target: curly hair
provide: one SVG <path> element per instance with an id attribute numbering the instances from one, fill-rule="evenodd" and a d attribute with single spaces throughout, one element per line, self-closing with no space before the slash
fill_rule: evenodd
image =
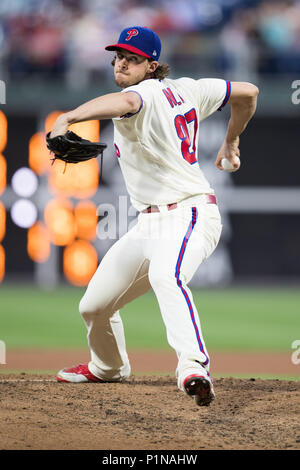
<path id="1" fill-rule="evenodd" d="M 169 75 L 170 71 L 170 67 L 169 64 L 165 63 L 160 63 L 156 69 L 151 75 L 152 75 L 152 78 L 159 79 L 163 80 L 165 78 Z"/>
<path id="2" fill-rule="evenodd" d="M 159 63 L 159 64 L 155 71 L 151 73 L 151 78 L 158 79 L 162 80 L 168 76 L 170 72 L 170 68 L 169 64 L 165 63 Z M 114 57 L 111 63 L 112 66 L 116 65 L 115 64 L 115 57 Z M 144 59 L 150 62 L 154 61 L 151 59 Z"/>

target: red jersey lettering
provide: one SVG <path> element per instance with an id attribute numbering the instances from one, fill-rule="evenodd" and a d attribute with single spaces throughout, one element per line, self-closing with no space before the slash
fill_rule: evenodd
<path id="1" fill-rule="evenodd" d="M 162 90 L 165 96 L 168 100 L 168 101 L 172 108 L 175 106 L 181 105 L 184 102 L 180 96 L 181 102 L 177 100 L 170 88 L 167 88 Z"/>

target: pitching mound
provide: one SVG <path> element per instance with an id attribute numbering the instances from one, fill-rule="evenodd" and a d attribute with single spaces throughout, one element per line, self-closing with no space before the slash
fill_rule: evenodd
<path id="1" fill-rule="evenodd" d="M 216 400 L 208 407 L 196 407 L 193 400 L 177 389 L 175 377 L 131 377 L 126 383 L 86 384 L 65 384 L 55 382 L 52 376 L 24 374 L 2 376 L 0 383 L 0 421 L 1 449 L 15 449 L 117 450 L 160 450 L 241 449 L 299 449 L 300 445 L 298 406 L 300 395 L 300 383 L 289 381 L 227 378 L 215 380 Z"/>

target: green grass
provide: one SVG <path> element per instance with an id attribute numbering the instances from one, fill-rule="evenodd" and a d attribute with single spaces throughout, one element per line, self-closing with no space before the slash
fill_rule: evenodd
<path id="1" fill-rule="evenodd" d="M 205 289 L 193 291 L 195 302 L 197 306 L 206 343 L 209 350 L 280 351 L 291 351 L 291 343 L 300 337 L 300 291 L 295 289 L 265 289 L 249 288 L 245 289 L 230 288 L 226 289 Z M 87 346 L 85 325 L 78 312 L 78 305 L 84 289 L 65 286 L 52 291 L 42 291 L 32 286 L 3 285 L 0 288 L 0 339 L 6 343 L 7 348 L 39 347 L 50 348 L 83 348 Z M 127 345 L 127 349 L 170 349 L 156 299 L 150 292 L 126 306 L 121 312 L 124 324 Z"/>
<path id="2" fill-rule="evenodd" d="M 84 292 L 84 289 L 65 287 L 59 288 L 52 291 L 44 291 L 32 286 L 9 286 L 0 286 L 0 337 L 6 344 L 7 348 L 24 347 L 59 347 L 66 348 L 86 346 L 86 331 L 85 326 L 78 312 L 78 306 L 80 299 Z"/>
<path id="3" fill-rule="evenodd" d="M 293 289 L 266 290 L 250 289 L 214 289 L 194 290 L 193 294 L 200 318 L 203 332 L 207 347 L 212 350 L 285 351 L 290 351 L 292 342 L 296 339 L 300 339 L 300 292 Z M 162 348 L 168 347 L 165 337 L 165 329 L 161 319 L 156 299 L 150 294 L 136 300 L 131 304 L 126 306 L 123 311 L 125 330 L 133 347 L 149 347 L 153 344 L 151 337 L 156 338 L 156 345 Z M 135 329 L 140 333 L 133 337 Z"/>
<path id="4" fill-rule="evenodd" d="M 292 342 L 296 339 L 300 339 L 300 291 L 295 289 L 267 289 L 249 288 L 247 289 L 230 289 L 214 291 L 195 292 L 194 297 L 198 310 L 207 345 L 214 349 L 249 350 L 267 350 L 290 351 Z"/>

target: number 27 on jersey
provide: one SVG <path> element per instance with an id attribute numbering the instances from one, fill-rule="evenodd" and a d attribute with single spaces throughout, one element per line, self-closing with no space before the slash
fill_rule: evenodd
<path id="1" fill-rule="evenodd" d="M 193 164 L 197 162 L 196 147 L 196 139 L 198 127 L 197 115 L 195 109 L 193 108 L 183 115 L 176 115 L 174 122 L 176 130 L 178 136 L 181 141 L 181 150 L 183 158 L 190 164 Z M 192 129 L 193 131 L 193 143 L 190 136 Z M 192 148 L 190 148 L 192 144 Z"/>

